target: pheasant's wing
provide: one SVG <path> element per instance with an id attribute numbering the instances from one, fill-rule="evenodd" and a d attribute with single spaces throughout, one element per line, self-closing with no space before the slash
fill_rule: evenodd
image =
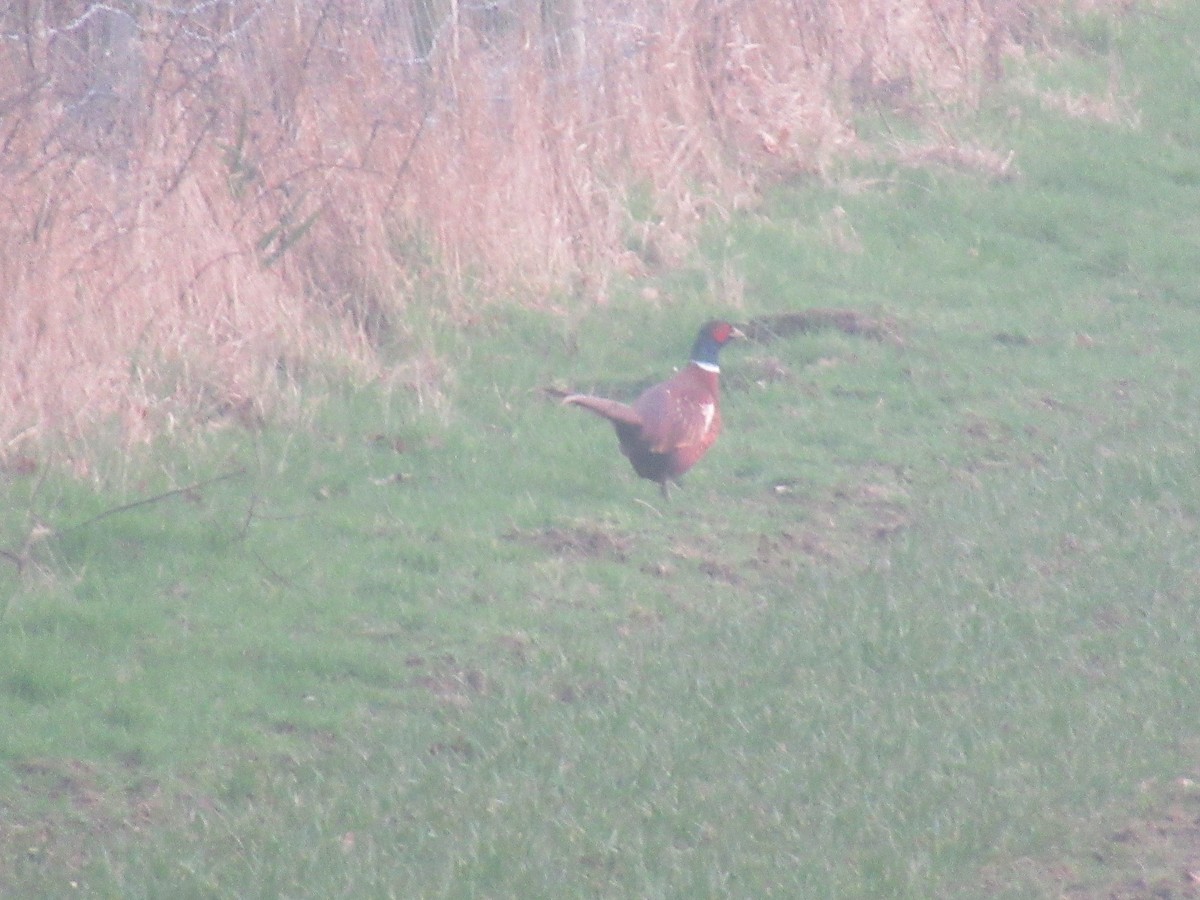
<path id="1" fill-rule="evenodd" d="M 702 404 L 679 385 L 668 381 L 647 389 L 633 405 L 643 422 L 642 437 L 654 453 L 670 453 L 680 448 L 693 446 L 702 442 L 712 426 L 716 411 L 715 404 Z"/>
<path id="2" fill-rule="evenodd" d="M 643 419 L 635 408 L 627 404 L 612 400 L 588 395 L 572 394 L 562 400 L 563 405 L 577 405 L 605 418 L 617 425 L 639 429 L 643 428 Z"/>

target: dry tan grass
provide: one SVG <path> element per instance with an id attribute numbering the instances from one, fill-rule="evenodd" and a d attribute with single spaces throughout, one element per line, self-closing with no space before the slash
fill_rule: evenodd
<path id="1" fill-rule="evenodd" d="M 973 101 L 1039 10 L 1039 0 L 931 0 L 902 4 L 881 0 L 619 3 L 540 4 L 519 0 L 488 4 L 229 0 L 186 6 L 30 0 L 0 13 L 0 171 L 5 209 L 0 221 L 0 458 L 32 442 L 77 441 L 115 424 L 127 443 L 230 415 L 252 422 L 278 402 L 280 385 L 299 372 L 331 366 L 367 378 L 382 375 L 373 348 L 400 333 L 410 304 L 440 303 L 452 315 L 465 315 L 489 298 L 604 300 L 612 274 L 678 261 L 702 218 L 753 201 L 761 179 L 821 170 L 856 142 L 849 118 L 855 104 L 885 103 L 910 109 Z M 650 214 L 630 219 L 630 193 L 649 197 Z"/>

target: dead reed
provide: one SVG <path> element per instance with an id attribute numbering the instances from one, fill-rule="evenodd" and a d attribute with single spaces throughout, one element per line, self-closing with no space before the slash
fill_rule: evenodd
<path id="1" fill-rule="evenodd" d="M 434 303 L 459 316 L 492 298 L 522 297 L 524 302 L 602 302 L 613 275 L 678 261 L 703 217 L 752 201 L 763 179 L 821 170 L 856 145 L 851 116 L 857 105 L 884 104 L 930 118 L 947 105 L 975 102 L 1008 50 L 1029 38 L 1047 0 L 661 0 L 653 3 L 420 0 L 222 0 L 195 4 L 22 0 L 0 11 L 0 439 L 0 460 L 51 441 L 77 446 L 113 426 L 127 444 L 231 416 L 250 423 L 274 407 L 291 381 L 325 369 L 362 378 L 386 377 L 377 348 L 404 341 L 406 309 Z"/>

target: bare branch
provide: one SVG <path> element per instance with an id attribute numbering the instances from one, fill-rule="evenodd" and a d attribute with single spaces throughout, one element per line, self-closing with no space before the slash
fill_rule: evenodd
<path id="1" fill-rule="evenodd" d="M 170 498 L 190 493 L 213 484 L 239 477 L 246 473 L 245 466 L 211 478 L 195 482 L 191 484 L 145 498 L 107 510 L 88 519 L 54 532 L 55 536 L 78 530 L 115 515 L 160 502 Z"/>

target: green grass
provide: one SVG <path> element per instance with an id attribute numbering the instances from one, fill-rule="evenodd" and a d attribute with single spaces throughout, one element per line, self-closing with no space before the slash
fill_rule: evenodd
<path id="1" fill-rule="evenodd" d="M 672 301 L 649 309 L 632 299 L 573 319 L 498 310 L 467 329 L 429 325 L 446 377 L 416 391 L 332 396 L 309 428 L 217 433 L 144 466 L 115 462 L 103 491 L 53 476 L 5 481 L 0 541 L 28 564 L 0 563 L 0 894 L 16 896 L 963 897 L 1096 896 L 1148 869 L 1134 848 L 1112 864 L 1104 835 L 1146 811 L 1146 788 L 1197 770 L 1200 385 L 1200 117 L 1194 106 L 1200 14 L 1186 7 L 1076 23 L 1079 55 L 1036 77 L 1044 88 L 1102 85 L 1118 59 L 1138 125 L 1066 119 L 1025 90 L 994 97 L 970 126 L 981 141 L 1017 150 L 1015 179 L 860 163 L 825 185 L 780 186 L 763 211 L 713 228 L 693 269 L 663 277 Z M 539 390 L 554 383 L 629 392 L 681 361 L 699 320 L 721 311 L 745 317 L 817 306 L 847 306 L 892 322 L 893 340 L 824 331 L 726 351 L 725 436 L 668 503 L 632 475 L 603 423 L 548 401 Z M 717 270 L 737 274 L 745 308 L 726 311 L 707 287 Z M 233 471 L 242 474 L 92 521 L 120 505 Z M 19 554 L 34 520 L 57 531 Z M 830 236 L 830 221 L 852 230 L 857 249 Z"/>

